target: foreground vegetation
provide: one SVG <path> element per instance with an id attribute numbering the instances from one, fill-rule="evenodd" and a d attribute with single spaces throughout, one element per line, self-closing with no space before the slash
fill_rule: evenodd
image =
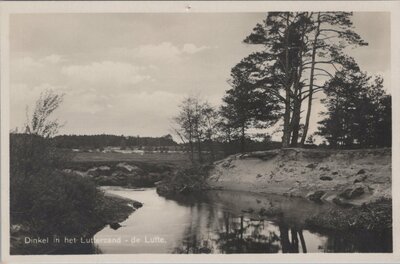
<path id="1" fill-rule="evenodd" d="M 122 221 L 136 209 L 128 204 L 134 202 L 116 197 L 109 197 L 97 188 L 93 181 L 89 179 L 69 174 L 57 169 L 60 164 L 64 162 L 67 156 L 55 150 L 44 137 L 24 134 L 22 135 L 10 135 L 10 205 L 11 237 L 11 254 L 39 254 L 48 253 L 64 248 L 66 244 L 26 244 L 24 240 L 27 237 L 53 238 L 58 237 L 62 239 L 66 237 L 91 237 L 99 230 L 108 224 Z"/>

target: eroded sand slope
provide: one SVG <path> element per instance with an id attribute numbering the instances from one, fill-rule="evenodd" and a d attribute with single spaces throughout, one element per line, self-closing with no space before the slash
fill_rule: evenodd
<path id="1" fill-rule="evenodd" d="M 307 197 L 313 200 L 324 200 L 339 203 L 361 204 L 375 200 L 381 197 L 391 198 L 391 149 L 338 150 L 292 149 L 275 150 L 233 155 L 215 163 L 210 175 L 209 184 L 214 187 L 232 190 L 240 190 L 267 193 L 282 194 L 292 196 Z"/>

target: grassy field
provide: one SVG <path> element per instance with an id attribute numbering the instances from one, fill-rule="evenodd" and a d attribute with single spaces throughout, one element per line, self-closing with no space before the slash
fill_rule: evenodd
<path id="1" fill-rule="evenodd" d="M 80 163 L 93 162 L 99 163 L 108 162 L 135 162 L 162 165 L 160 164 L 173 165 L 184 165 L 190 163 L 190 161 L 187 153 L 148 153 L 141 155 L 142 154 L 131 153 L 127 154 L 123 153 L 113 153 L 91 152 L 79 152 L 74 154 L 72 162 Z"/>

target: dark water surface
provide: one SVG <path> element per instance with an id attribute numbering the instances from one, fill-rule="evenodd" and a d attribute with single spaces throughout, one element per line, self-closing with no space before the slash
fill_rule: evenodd
<path id="1" fill-rule="evenodd" d="M 106 192 L 142 202 L 144 206 L 135 212 L 125 221 L 121 223 L 122 227 L 115 230 L 108 226 L 96 234 L 94 238 L 96 247 L 100 253 L 109 254 L 158 253 L 295 253 L 322 252 L 384 252 L 391 251 L 391 235 L 365 233 L 359 234 L 345 234 L 338 232 L 329 233 L 318 230 L 311 231 L 304 228 L 304 220 L 311 215 L 329 210 L 331 205 L 323 204 L 319 205 L 302 199 L 297 199 L 273 195 L 261 195 L 243 192 L 223 191 L 209 191 L 201 194 L 170 199 L 159 196 L 154 188 L 139 190 L 121 188 L 105 187 Z M 259 213 L 262 208 L 267 209 L 264 218 L 268 220 L 260 219 Z"/>

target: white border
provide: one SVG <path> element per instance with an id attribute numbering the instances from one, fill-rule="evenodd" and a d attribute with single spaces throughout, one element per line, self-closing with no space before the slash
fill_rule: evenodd
<path id="1" fill-rule="evenodd" d="M 400 2 L 394 1 L 300 1 L 296 2 L 288 1 L 279 2 L 275 1 L 195 1 L 129 2 L 64 2 L 0 2 L 1 28 L 1 68 L 1 164 L 1 245 L 2 263 L 46 263 L 50 262 L 65 263 L 73 263 L 104 262 L 108 263 L 151 262 L 185 263 L 190 262 L 227 262 L 238 263 L 249 262 L 258 263 L 269 262 L 280 263 L 284 262 L 329 263 L 335 262 L 342 263 L 354 262 L 373 263 L 389 263 L 400 262 L 400 224 L 399 220 L 400 196 L 400 181 L 397 177 L 400 167 L 398 162 L 400 139 L 397 135 L 400 128 L 399 120 L 400 114 L 400 92 L 398 87 L 400 68 L 400 52 L 399 29 L 396 25 L 400 26 Z M 210 12 L 265 12 L 267 11 L 382 11 L 391 12 L 391 65 L 393 109 L 393 144 L 392 153 L 393 213 L 394 217 L 393 226 L 393 254 L 370 253 L 366 254 L 322 253 L 294 254 L 238 254 L 216 255 L 187 255 L 153 254 L 94 255 L 20 256 L 9 256 L 9 125 L 9 44 L 8 39 L 9 27 L 9 15 L 20 13 L 157 13 L 187 13 Z M 185 7 L 191 6 L 189 10 Z"/>

